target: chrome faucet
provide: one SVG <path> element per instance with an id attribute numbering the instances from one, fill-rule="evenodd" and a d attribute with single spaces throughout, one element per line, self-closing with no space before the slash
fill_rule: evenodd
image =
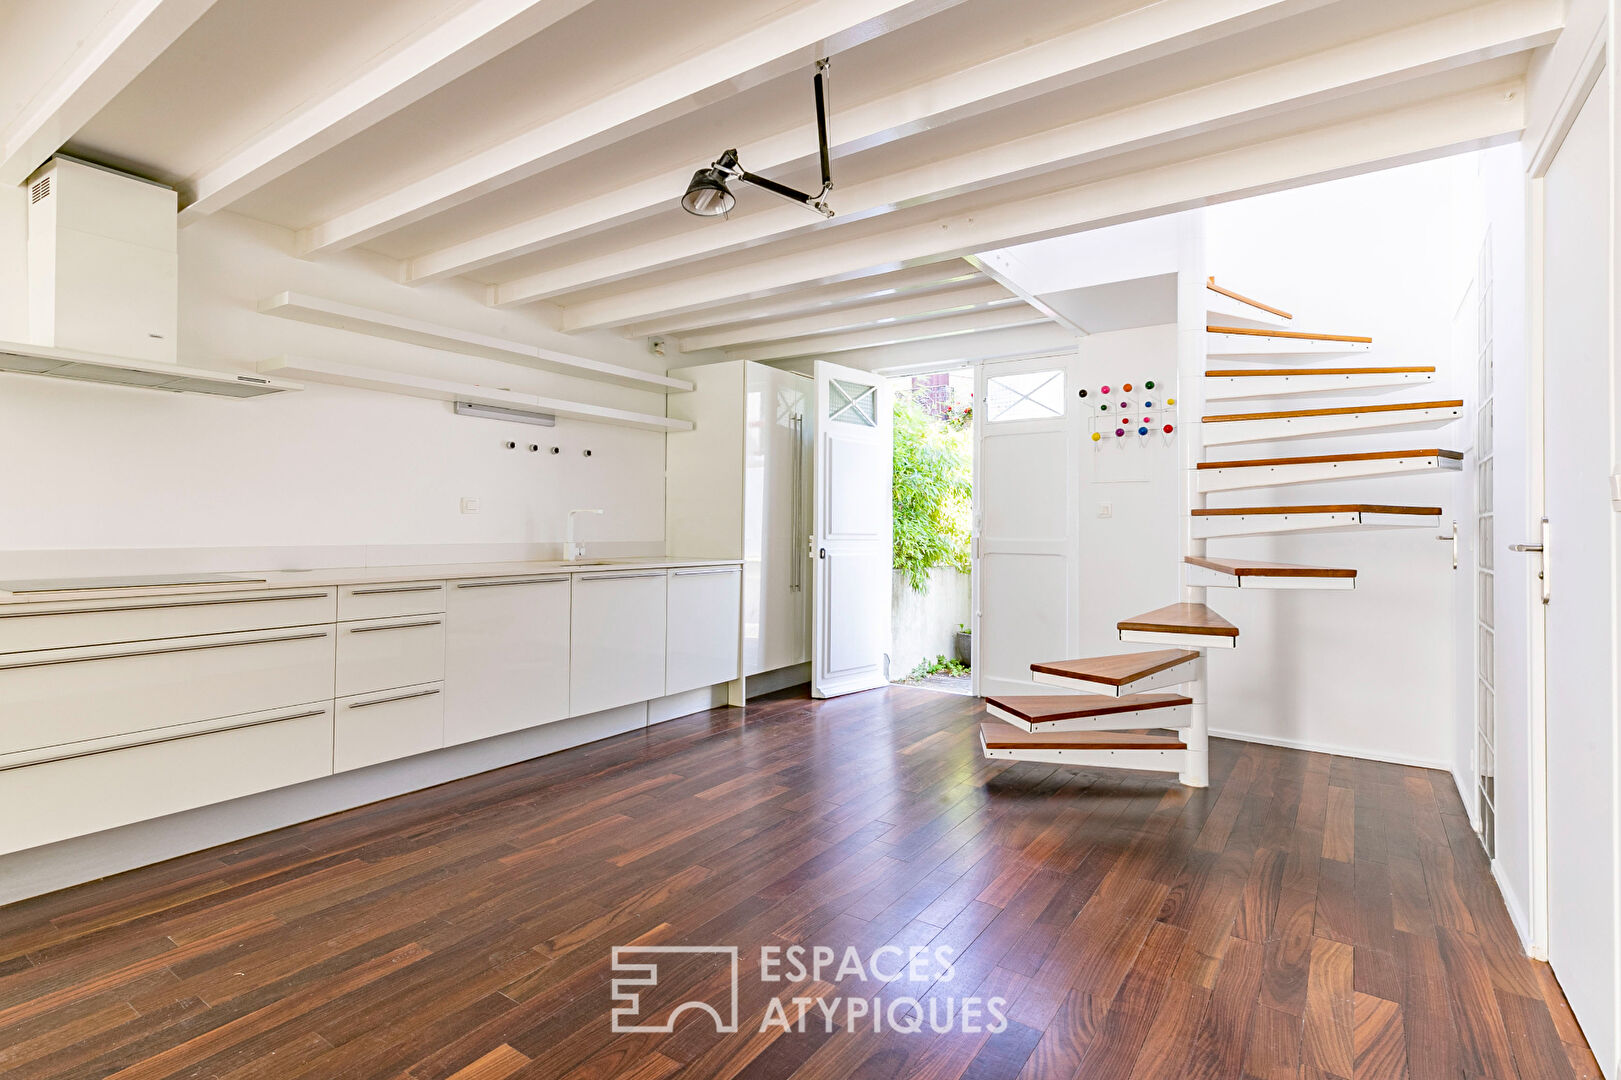
<path id="1" fill-rule="evenodd" d="M 568 512 L 564 550 L 565 561 L 574 561 L 584 556 L 584 545 L 575 539 L 575 514 L 588 514 L 601 515 L 605 512 L 601 509 L 573 509 Z"/>

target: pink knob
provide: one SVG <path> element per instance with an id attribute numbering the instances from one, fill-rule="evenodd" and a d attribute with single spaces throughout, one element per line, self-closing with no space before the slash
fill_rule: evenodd
<path id="1" fill-rule="evenodd" d="M 1105 385 L 1100 388 L 1100 392 L 1103 394 L 1107 394 L 1110 393 L 1110 386 Z"/>

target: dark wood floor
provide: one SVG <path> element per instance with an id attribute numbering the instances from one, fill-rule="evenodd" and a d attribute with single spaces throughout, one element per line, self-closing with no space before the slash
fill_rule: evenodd
<path id="1" fill-rule="evenodd" d="M 43 1077 L 387 1078 L 490 1080 L 962 1078 L 1499 1079 L 1599 1076 L 1547 968 L 1524 959 L 1449 777 L 1441 773 L 1216 740 L 1205 792 L 1151 776 L 982 761 L 974 746 L 977 701 L 902 687 L 818 704 L 784 697 L 740 710 L 720 710 L 353 811 L 0 910 L 0 1074 L 9 1080 Z M 669 1035 L 610 1032 L 610 946 L 633 943 L 733 944 L 742 947 L 741 1033 L 722 1036 L 693 1013 Z M 813 1006 L 804 1032 L 758 1031 L 770 998 L 895 998 L 1005 997 L 1009 1023 L 997 1034 L 875 1031 L 843 1014 L 830 1034 Z M 795 943 L 870 951 L 887 944 L 956 950 L 951 981 L 760 983 L 758 946 Z M 662 993 L 714 992 L 717 974 L 699 961 L 670 963 Z"/>

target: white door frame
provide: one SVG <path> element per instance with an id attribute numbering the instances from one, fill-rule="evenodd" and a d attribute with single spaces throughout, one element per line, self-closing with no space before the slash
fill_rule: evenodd
<path id="1" fill-rule="evenodd" d="M 1607 60 L 1609 28 L 1607 19 L 1594 36 L 1544 135 L 1527 162 L 1527 325 L 1528 391 L 1525 401 L 1530 505 L 1536 518 L 1546 514 L 1544 423 L 1546 396 L 1543 292 L 1545 284 L 1546 174 L 1590 93 L 1609 91 L 1596 85 L 1610 74 Z M 1529 954 L 1536 959 L 1547 960 L 1549 899 L 1548 776 L 1546 693 L 1546 611 L 1535 576 L 1530 576 L 1526 586 L 1529 623 L 1527 649 L 1529 735 L 1531 877 Z M 1500 522 L 1499 543 L 1538 542 L 1537 536 L 1516 537 L 1505 535 L 1508 526 Z M 1613 356 L 1615 333 L 1613 283 L 1610 320 Z M 1612 227 L 1611 258 L 1612 268 L 1616 254 Z M 1612 189 L 1615 167 L 1612 155 Z"/>

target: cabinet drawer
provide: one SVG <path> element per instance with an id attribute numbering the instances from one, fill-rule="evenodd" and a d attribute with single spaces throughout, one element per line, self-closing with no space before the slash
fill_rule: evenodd
<path id="1" fill-rule="evenodd" d="M 36 605 L 0 612 L 0 653 L 19 652 L 331 623 L 335 617 L 335 590 L 328 587 L 99 600 Z"/>
<path id="2" fill-rule="evenodd" d="M 336 696 L 340 697 L 443 680 L 445 644 L 443 616 L 431 615 L 345 624 L 337 626 L 336 675 Z"/>
<path id="3" fill-rule="evenodd" d="M 741 588 L 741 569 L 737 567 L 696 567 L 670 571 L 668 584 L 666 694 L 674 694 L 736 679 L 739 671 Z"/>
<path id="4" fill-rule="evenodd" d="M 336 703 L 333 760 L 334 771 L 339 772 L 437 749 L 443 745 L 443 682 L 337 699 Z"/>
<path id="5" fill-rule="evenodd" d="M 313 779 L 332 772 L 333 709 L 330 701 L 289 711 L 242 717 L 230 728 L 180 736 L 146 744 L 76 756 L 0 771 L 0 853 L 20 850 Z"/>
<path id="6" fill-rule="evenodd" d="M 0 657 L 0 754 L 150 730 L 332 698 L 335 629 L 329 625 L 63 650 L 11 654 Z"/>
<path id="7" fill-rule="evenodd" d="M 663 696 L 665 681 L 665 622 L 666 576 L 664 571 L 576 574 L 573 586 L 570 692 L 571 714 L 581 715 Z"/>
<path id="8" fill-rule="evenodd" d="M 441 581 L 422 582 L 374 583 L 339 587 L 337 601 L 337 619 L 341 621 L 366 620 L 441 613 L 445 610 L 445 583 Z"/>

